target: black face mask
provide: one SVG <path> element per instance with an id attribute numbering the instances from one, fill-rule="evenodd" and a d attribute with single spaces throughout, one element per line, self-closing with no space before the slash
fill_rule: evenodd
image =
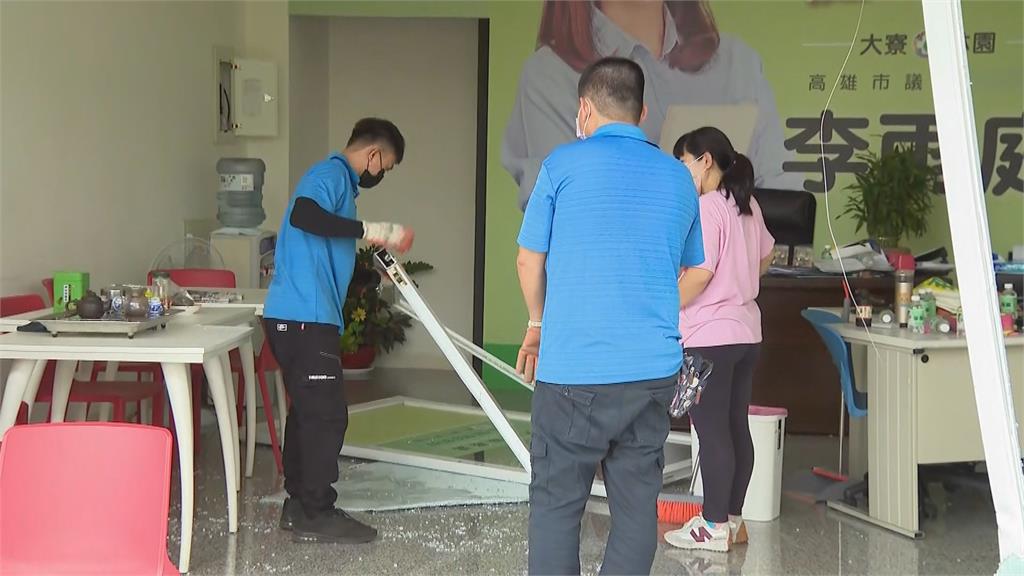
<path id="1" fill-rule="evenodd" d="M 359 187 L 366 189 L 372 188 L 377 185 L 383 180 L 385 172 L 384 170 L 380 153 L 378 151 L 377 155 L 380 166 L 380 171 L 376 174 L 372 174 L 369 172 L 369 168 L 371 161 L 368 161 L 366 169 L 361 173 L 359 181 Z"/>

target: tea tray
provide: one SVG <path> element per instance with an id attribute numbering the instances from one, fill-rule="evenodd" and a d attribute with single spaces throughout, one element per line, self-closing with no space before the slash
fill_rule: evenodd
<path id="1" fill-rule="evenodd" d="M 77 316 L 66 316 L 59 314 L 51 314 L 35 321 L 43 325 L 50 334 L 55 337 L 61 334 L 101 334 L 126 336 L 133 339 L 134 334 L 164 326 L 182 311 L 173 309 L 161 316 L 136 320 L 113 317 L 106 317 L 99 319 L 83 319 Z"/>

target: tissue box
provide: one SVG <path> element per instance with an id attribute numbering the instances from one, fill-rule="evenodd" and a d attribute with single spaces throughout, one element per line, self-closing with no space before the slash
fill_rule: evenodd
<path id="1" fill-rule="evenodd" d="M 54 312 L 59 314 L 65 312 L 67 303 L 81 299 L 89 289 L 89 274 L 85 272 L 56 272 L 53 278 L 53 293 Z"/>

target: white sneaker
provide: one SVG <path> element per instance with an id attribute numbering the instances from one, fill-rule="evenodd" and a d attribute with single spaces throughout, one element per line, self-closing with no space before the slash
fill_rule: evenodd
<path id="1" fill-rule="evenodd" d="M 692 518 L 680 529 L 665 533 L 665 541 L 675 547 L 690 550 L 705 550 L 719 552 L 728 552 L 730 545 L 730 528 L 728 523 L 718 523 L 712 527 L 702 516 L 698 515 Z"/>
<path id="2" fill-rule="evenodd" d="M 748 542 L 748 535 L 746 527 L 742 517 L 729 515 L 730 543 L 731 545 L 744 544 Z"/>

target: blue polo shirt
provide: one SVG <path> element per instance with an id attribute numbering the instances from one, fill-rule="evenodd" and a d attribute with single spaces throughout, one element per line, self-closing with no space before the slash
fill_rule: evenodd
<path id="1" fill-rule="evenodd" d="M 518 242 L 525 249 L 546 254 L 547 282 L 537 380 L 558 385 L 592 385 L 622 383 L 671 377 L 682 367 L 682 350 L 680 342 L 678 277 L 681 268 L 701 264 L 704 259 L 697 194 L 691 176 L 684 164 L 655 148 L 637 126 L 615 123 L 598 129 L 590 138 L 559 147 L 544 160 L 526 210 Z"/>
<path id="2" fill-rule="evenodd" d="M 265 303 L 265 317 L 282 320 L 337 325 L 340 332 L 344 330 L 343 306 L 354 269 L 356 250 L 356 238 L 327 238 L 308 233 L 291 225 L 290 220 L 296 197 L 311 198 L 324 210 L 341 217 L 356 219 L 355 199 L 358 195 L 358 176 L 342 155 L 335 153 L 310 168 L 300 181 L 285 213 L 280 227 L 276 246 L 274 274 Z"/>

